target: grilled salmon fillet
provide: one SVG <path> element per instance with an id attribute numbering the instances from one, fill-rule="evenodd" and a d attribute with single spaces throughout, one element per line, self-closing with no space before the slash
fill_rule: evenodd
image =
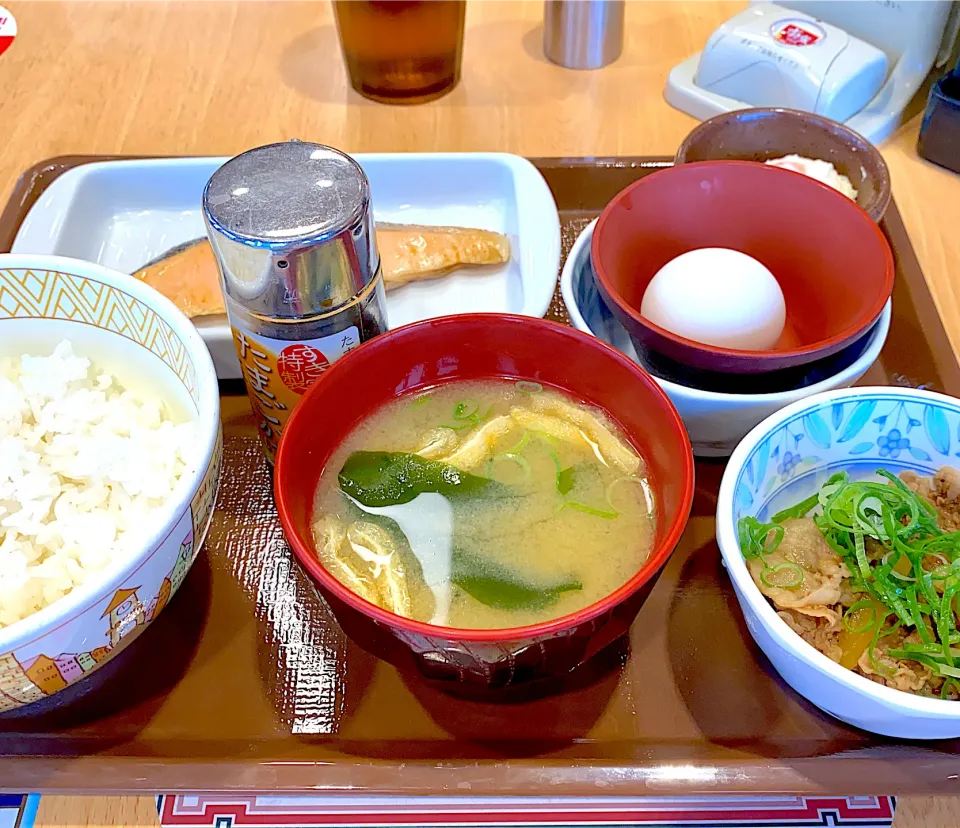
<path id="1" fill-rule="evenodd" d="M 390 289 L 419 279 L 432 278 L 442 275 L 459 266 L 470 266 L 502 264 L 510 259 L 510 245 L 506 236 L 492 231 L 454 227 L 436 227 L 384 224 L 376 224 L 376 237 L 382 264 L 386 289 Z"/>
<path id="2" fill-rule="evenodd" d="M 384 224 L 376 224 L 376 238 L 381 258 L 385 288 L 389 290 L 414 281 L 439 277 L 458 267 L 495 265 L 507 262 L 511 254 L 509 241 L 506 236 L 492 231 L 467 228 Z M 172 301 L 190 318 L 225 312 L 217 264 L 208 240 L 204 238 L 182 244 L 141 268 L 133 275 L 155 288 Z"/>

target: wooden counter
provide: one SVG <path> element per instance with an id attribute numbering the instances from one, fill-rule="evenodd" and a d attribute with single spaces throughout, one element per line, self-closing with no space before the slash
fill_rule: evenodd
<path id="1" fill-rule="evenodd" d="M 38 160 L 61 154 L 94 153 L 192 155 L 229 155 L 262 143 L 296 137 L 328 143 L 350 151 L 453 151 L 498 150 L 533 156 L 670 154 L 695 121 L 665 104 L 661 93 L 668 70 L 701 46 L 714 27 L 743 7 L 739 2 L 649 2 L 628 4 L 625 52 L 615 64 L 596 72 L 575 72 L 551 65 L 542 57 L 542 2 L 475 2 L 469 3 L 463 81 L 453 93 L 431 105 L 393 108 L 368 102 L 349 90 L 328 2 L 274 2 L 28 3 L 4 0 L 18 20 L 19 36 L 0 62 L 0 122 L 3 126 L 3 151 L 0 155 L 0 193 L 7 194 L 21 171 Z M 960 235 L 952 209 L 960 204 L 960 178 L 921 161 L 914 151 L 920 118 L 915 118 L 883 147 L 893 178 L 894 193 L 954 347 L 960 348 Z M 156 812 L 150 798 L 78 799 L 43 797 L 37 825 L 156 825 Z M 960 810 L 950 800 L 902 800 L 898 828 L 960 824 Z"/>

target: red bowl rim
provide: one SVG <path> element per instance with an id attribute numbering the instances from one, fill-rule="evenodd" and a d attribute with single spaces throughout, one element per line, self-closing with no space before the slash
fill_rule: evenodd
<path id="1" fill-rule="evenodd" d="M 641 178 L 626 187 L 607 204 L 597 221 L 591 244 L 591 257 L 595 273 L 604 291 L 612 298 L 619 308 L 639 325 L 679 345 L 724 358 L 766 360 L 780 360 L 812 355 L 830 349 L 835 349 L 854 339 L 873 324 L 881 313 L 893 290 L 895 271 L 895 264 L 890 246 L 878 223 L 858 204 L 831 187 L 799 172 L 746 160 L 711 160 L 673 165 Z M 779 350 L 756 350 L 725 348 L 695 341 L 671 332 L 655 324 L 644 317 L 615 289 L 598 256 L 593 252 L 599 250 L 604 230 L 614 207 L 634 191 L 658 176 L 669 174 L 672 170 L 708 168 L 719 165 L 769 169 L 773 175 L 784 174 L 801 178 L 843 202 L 860 213 L 861 220 L 870 226 L 881 245 L 885 261 L 884 289 L 878 294 L 866 317 L 830 337 L 803 347 Z"/>
<path id="2" fill-rule="evenodd" d="M 299 562 L 311 575 L 340 600 L 379 623 L 425 637 L 474 642 L 496 643 L 542 637 L 579 626 L 625 601 L 657 572 L 676 547 L 689 519 L 694 494 L 694 459 L 687 431 L 673 403 L 652 377 L 637 364 L 612 347 L 567 325 L 540 318 L 498 313 L 468 313 L 427 319 L 391 330 L 341 357 L 327 369 L 326 376 L 348 372 L 371 352 L 388 345 L 394 335 L 409 335 L 412 330 L 446 325 L 461 333 L 465 324 L 520 324 L 534 331 L 550 331 L 576 340 L 605 354 L 630 370 L 645 387 L 665 404 L 670 423 L 684 444 L 682 477 L 684 481 L 682 499 L 677 514 L 659 543 L 637 573 L 617 590 L 585 608 L 550 621 L 513 628 L 493 629 L 465 629 L 435 625 L 406 618 L 385 610 L 350 591 L 325 569 L 311 549 L 300 541 L 294 532 L 286 530 L 293 522 L 281 485 L 287 460 L 287 434 L 297 428 L 305 407 L 301 402 L 310 395 L 318 393 L 321 381 L 310 387 L 288 420 L 277 451 L 274 479 L 274 497 L 286 538 Z"/>

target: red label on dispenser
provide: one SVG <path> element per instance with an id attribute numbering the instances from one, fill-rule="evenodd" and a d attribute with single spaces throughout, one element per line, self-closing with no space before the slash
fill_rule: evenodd
<path id="1" fill-rule="evenodd" d="M 784 44 L 792 46 L 812 46 L 824 37 L 822 32 L 795 22 L 787 22 L 775 25 L 774 39 Z"/>

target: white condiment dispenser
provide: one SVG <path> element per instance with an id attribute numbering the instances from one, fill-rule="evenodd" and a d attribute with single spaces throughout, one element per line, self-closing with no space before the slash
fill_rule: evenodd
<path id="1" fill-rule="evenodd" d="M 719 27 L 709 40 L 702 54 L 694 81 L 702 89 L 742 101 L 752 106 L 785 106 L 819 114 L 837 121 L 844 121 L 863 108 L 880 89 L 887 74 L 888 63 L 886 54 L 876 47 L 822 20 L 772 4 L 753 5 Z"/>
<path id="2" fill-rule="evenodd" d="M 663 93 L 669 104 L 703 121 L 725 112 L 756 106 L 796 108 L 838 120 L 873 143 L 879 143 L 902 123 L 911 101 L 932 67 L 946 65 L 960 24 L 960 3 L 938 1 L 894 2 L 887 0 L 778 0 L 775 4 L 761 0 L 751 0 L 746 9 L 714 31 L 706 47 L 671 69 Z"/>

